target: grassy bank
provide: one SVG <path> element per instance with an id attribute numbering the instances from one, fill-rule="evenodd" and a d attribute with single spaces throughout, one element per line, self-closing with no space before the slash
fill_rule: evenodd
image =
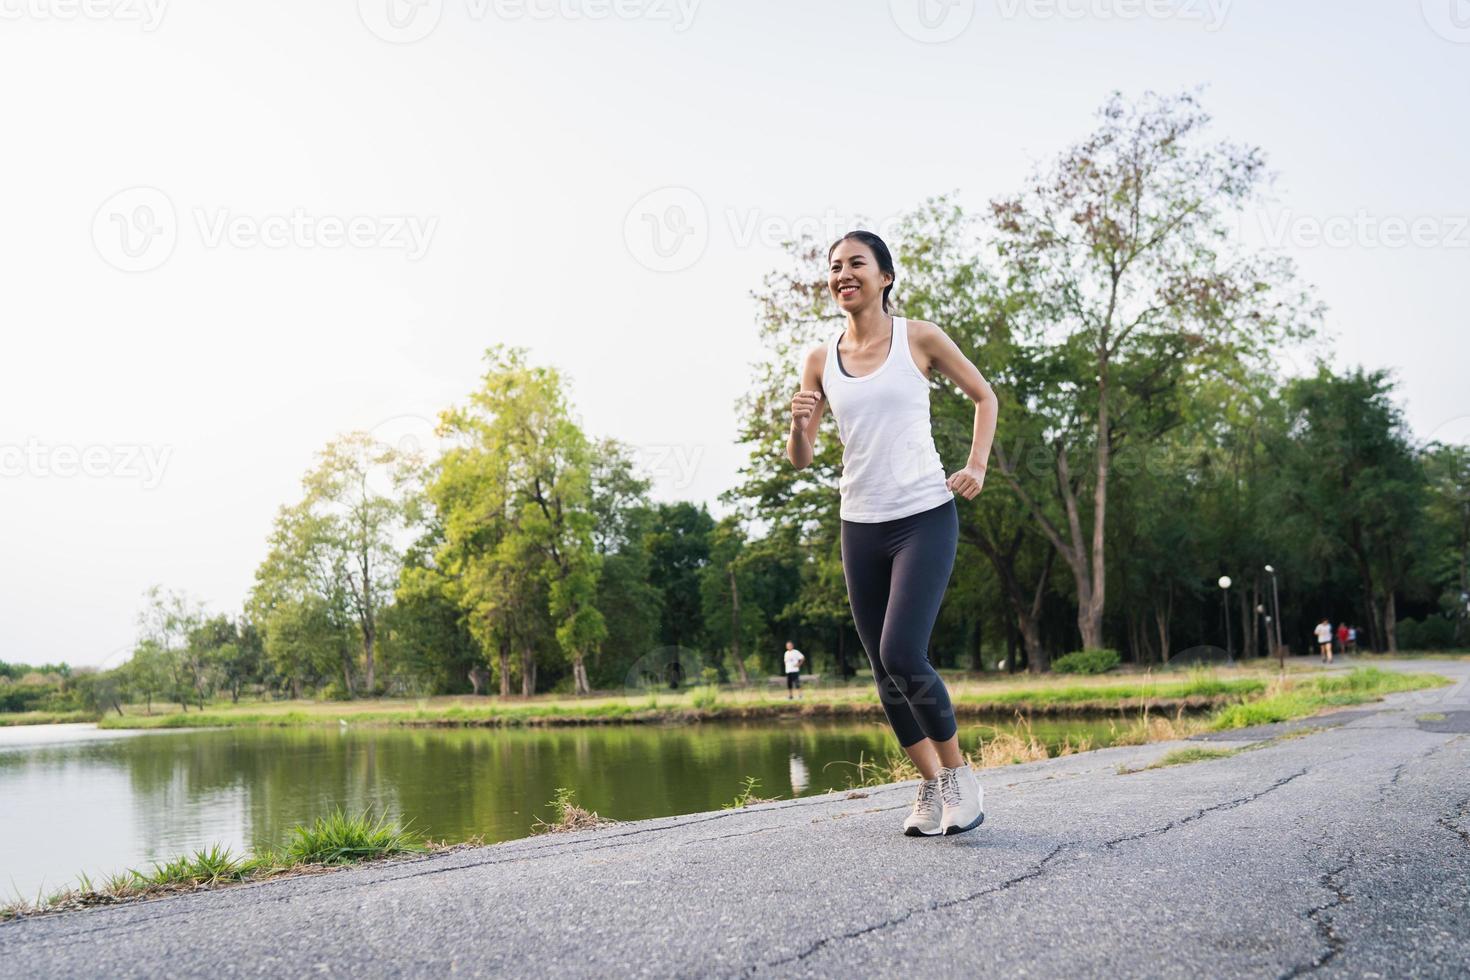
<path id="1" fill-rule="evenodd" d="M 19 898 L 0 907 L 0 921 L 40 913 L 74 910 L 191 891 L 221 885 L 326 871 L 336 867 L 402 855 L 446 850 L 479 844 L 479 839 L 455 846 L 423 840 L 415 833 L 368 814 L 349 816 L 339 810 L 310 824 L 294 826 L 286 843 L 278 850 L 269 849 L 239 859 L 219 845 L 158 864 L 146 871 L 131 869 L 95 882 L 85 873 L 78 875 L 78 884 L 31 900 Z"/>
<path id="2" fill-rule="evenodd" d="M 60 712 L 38 711 L 26 712 L 0 712 L 0 727 L 31 725 L 71 723 L 87 723 L 100 721 L 97 713 L 86 711 Z"/>
<path id="3" fill-rule="evenodd" d="M 602 694 L 584 698 L 542 697 L 529 700 L 489 698 L 375 699 L 352 702 L 298 702 L 208 706 L 205 711 L 111 714 L 98 723 L 105 728 L 251 727 L 332 725 L 449 726 L 579 725 L 768 719 L 786 717 L 882 717 L 882 707 L 872 686 L 860 683 L 848 686 L 808 687 L 799 701 L 757 690 L 699 687 L 680 692 L 660 691 L 629 697 Z M 1137 675 L 1132 678 L 1070 678 L 981 681 L 953 679 L 948 682 L 956 712 L 962 716 L 1022 713 L 1053 715 L 1107 711 L 1193 711 L 1224 706 L 1264 693 L 1270 676 L 1265 671 L 1195 672 L 1188 675 Z"/>
<path id="4" fill-rule="evenodd" d="M 1443 686 L 1452 683 L 1448 678 L 1431 674 L 1410 674 L 1384 671 L 1375 667 L 1356 667 L 1350 673 L 1322 675 L 1274 684 L 1262 697 L 1223 708 L 1213 717 L 1211 727 L 1215 730 L 1226 730 L 1280 722 L 1314 715 L 1325 709 L 1365 703 L 1377 700 L 1387 694 Z"/>
<path id="5" fill-rule="evenodd" d="M 1135 745 L 1182 739 L 1208 731 L 1228 730 L 1313 716 L 1327 709 L 1376 701 L 1387 694 L 1446 686 L 1453 681 L 1435 674 L 1388 672 L 1375 667 L 1357 667 L 1347 673 L 1274 678 L 1262 682 L 1256 698 L 1227 704 L 1207 714 L 1186 715 L 1181 709 L 1171 714 L 1157 714 L 1146 707 L 1130 719 L 1112 725 L 1104 746 Z M 1024 718 L 1015 729 L 979 738 L 976 752 L 964 754 L 971 767 L 983 769 L 1035 761 L 1091 750 L 1095 746 L 1088 740 L 1066 742 L 1052 750 L 1032 733 Z M 917 768 L 903 751 L 891 746 L 883 760 L 859 760 L 850 779 L 850 788 L 881 785 L 920 778 Z M 1238 750 L 1192 746 L 1170 754 L 1150 768 L 1226 757 Z"/>

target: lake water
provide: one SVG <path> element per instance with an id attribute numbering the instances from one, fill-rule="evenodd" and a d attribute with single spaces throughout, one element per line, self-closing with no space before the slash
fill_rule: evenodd
<path id="1" fill-rule="evenodd" d="M 133 732 L 74 725 L 0 727 L 0 898 L 30 898 L 75 883 L 78 871 L 93 876 L 140 868 L 218 843 L 238 854 L 286 842 L 291 828 L 341 806 L 350 812 L 373 808 L 437 840 L 459 841 L 480 834 L 488 843 L 527 836 L 536 818 L 551 820 L 550 802 L 559 786 L 575 790 L 575 802 L 606 817 L 628 820 L 717 809 L 740 794 L 747 776 L 758 778 L 755 795 L 785 799 L 847 788 L 857 776 L 856 761 L 878 759 L 898 746 L 884 721 L 793 720 L 660 726 L 618 725 L 546 729 L 346 728 L 189 730 Z M 1055 744 L 1068 734 L 1106 741 L 1107 721 L 1036 721 L 1032 728 L 1038 738 Z M 986 727 L 965 718 L 961 738 L 968 752 Z"/>

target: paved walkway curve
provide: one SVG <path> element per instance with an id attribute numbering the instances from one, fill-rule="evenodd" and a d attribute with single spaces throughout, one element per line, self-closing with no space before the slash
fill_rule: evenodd
<path id="1" fill-rule="evenodd" d="M 915 793 L 912 782 L 875 789 L 617 825 L 603 830 L 534 838 L 441 855 L 0 925 L 0 971 L 8 977 L 456 976 L 1133 977 L 1463 976 L 1470 972 L 1470 661 L 1403 661 L 1392 669 L 1436 671 L 1456 679 L 1454 687 L 1402 695 L 1327 718 L 1328 727 L 1223 759 L 1123 775 L 1118 768 L 1145 765 L 1179 743 L 1104 750 L 983 773 L 988 819 L 974 832 L 947 838 L 905 838 L 898 829 Z M 1299 726 L 1274 726 L 1213 741 L 1235 746 Z"/>

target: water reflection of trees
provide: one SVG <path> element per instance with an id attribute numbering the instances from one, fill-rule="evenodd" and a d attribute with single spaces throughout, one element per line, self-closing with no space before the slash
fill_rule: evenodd
<path id="1" fill-rule="evenodd" d="M 881 726 L 865 724 L 706 725 L 616 726 L 550 729 L 235 729 L 157 734 L 86 747 L 92 763 L 126 767 L 146 852 L 167 856 L 199 843 L 238 837 L 248 847 L 280 846 L 292 827 L 342 807 L 352 812 L 371 808 L 438 839 L 459 840 L 477 834 L 490 841 L 524 837 L 536 817 L 550 819 L 548 803 L 559 786 L 573 788 L 579 803 L 606 816 L 624 820 L 715 809 L 734 798 L 746 776 L 759 778 L 762 795 L 785 796 L 792 791 L 792 754 L 799 754 L 809 772 L 808 794 L 845 785 L 847 768 L 827 762 L 882 755 L 892 737 Z"/>

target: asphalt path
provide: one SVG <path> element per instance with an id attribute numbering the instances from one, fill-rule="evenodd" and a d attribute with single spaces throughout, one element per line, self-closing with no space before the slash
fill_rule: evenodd
<path id="1" fill-rule="evenodd" d="M 981 828 L 953 837 L 908 838 L 899 829 L 916 792 L 914 782 L 520 840 L 452 853 L 0 924 L 0 972 L 9 977 L 455 976 L 1126 977 L 1465 976 L 1470 973 L 1470 661 L 1406 661 L 1393 669 L 1430 670 L 1455 678 L 1454 687 L 1402 695 L 1307 722 L 1249 730 L 1190 743 L 1253 748 L 1230 757 L 1132 773 L 1182 743 L 1109 749 L 981 773 L 988 813 Z"/>

